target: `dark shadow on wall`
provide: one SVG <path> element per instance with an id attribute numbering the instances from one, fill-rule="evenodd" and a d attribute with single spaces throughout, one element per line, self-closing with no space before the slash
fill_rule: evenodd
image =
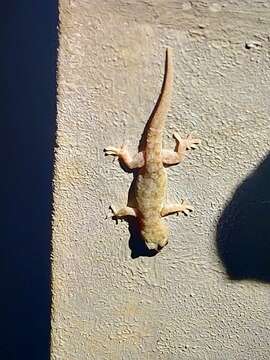
<path id="1" fill-rule="evenodd" d="M 136 219 L 132 218 L 128 219 L 128 220 L 130 236 L 129 243 L 129 247 L 131 251 L 131 259 L 135 259 L 139 257 L 152 257 L 158 255 L 158 252 L 155 250 L 149 250 L 146 245 L 146 244 L 141 235 L 139 229 Z"/>
<path id="2" fill-rule="evenodd" d="M 0 360 L 44 360 L 49 358 L 50 344 L 51 267 L 50 263 L 51 243 L 52 180 L 53 176 L 54 148 L 56 125 L 56 73 L 58 5 L 56 0 L 35 1 L 37 0 L 19 1 L 10 0 L 1 2 L 0 40 L 1 47 L 0 66 L 0 110 L 1 164 L 2 168 L 0 182 L 1 198 L 0 269 L 1 292 L 0 299 Z"/>
<path id="3" fill-rule="evenodd" d="M 234 280 L 249 279 L 270 282 L 270 153 L 253 173 L 241 184 L 234 194 L 232 199 L 226 207 L 219 221 L 217 228 L 217 248 L 220 257 L 230 278 Z"/>

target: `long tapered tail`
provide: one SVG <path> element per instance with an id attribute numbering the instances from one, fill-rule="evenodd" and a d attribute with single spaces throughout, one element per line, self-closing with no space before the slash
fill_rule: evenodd
<path id="1" fill-rule="evenodd" d="M 173 84 L 173 72 L 172 51 L 171 47 L 166 49 L 165 69 L 163 82 L 160 94 L 154 109 L 152 113 L 150 125 L 149 127 L 153 129 L 161 130 L 164 126 L 167 113 L 170 106 L 171 97 Z"/>

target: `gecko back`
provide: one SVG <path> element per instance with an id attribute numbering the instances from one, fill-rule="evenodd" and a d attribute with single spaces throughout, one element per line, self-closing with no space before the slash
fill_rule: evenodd
<path id="1" fill-rule="evenodd" d="M 168 228 L 163 218 L 168 215 L 181 212 L 187 215 L 194 209 L 188 202 L 184 200 L 177 204 L 169 205 L 164 204 L 167 186 L 167 174 L 164 165 L 168 166 L 175 165 L 183 161 L 187 150 L 194 148 L 200 143 L 200 139 L 194 139 L 190 134 L 184 140 L 177 133 L 173 134 L 176 141 L 176 145 L 175 150 L 167 150 L 162 148 L 162 136 L 166 118 L 170 104 L 172 91 L 173 79 L 172 51 L 169 47 L 166 51 L 165 72 L 161 91 L 157 102 L 145 129 L 141 150 L 137 155 L 131 156 L 125 146 L 119 147 L 108 146 L 105 150 L 105 154 L 116 156 L 130 169 L 138 169 L 135 190 L 136 205 L 123 207 L 117 211 L 111 206 L 115 219 L 127 216 L 132 216 L 137 218 L 141 232 L 146 244 L 149 249 L 154 249 L 158 251 L 164 247 L 168 241 Z"/>

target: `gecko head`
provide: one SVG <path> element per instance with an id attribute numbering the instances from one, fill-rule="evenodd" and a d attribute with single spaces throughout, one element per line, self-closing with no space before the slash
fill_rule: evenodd
<path id="1" fill-rule="evenodd" d="M 168 241 L 168 229 L 165 223 L 160 223 L 149 226 L 141 231 L 143 237 L 145 241 L 146 245 L 149 250 L 155 250 L 159 252 L 163 247 L 167 245 Z"/>

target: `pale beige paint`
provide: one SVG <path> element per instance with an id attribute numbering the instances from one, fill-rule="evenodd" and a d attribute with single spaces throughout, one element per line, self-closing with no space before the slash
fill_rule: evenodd
<path id="1" fill-rule="evenodd" d="M 60 0 L 60 39 L 58 77 L 58 123 L 53 226 L 53 266 L 52 359 L 70 360 L 145 359 L 214 359 L 270 359 L 270 339 L 269 284 L 249 280 L 233 281 L 229 279 L 216 251 L 216 225 L 223 210 L 235 190 L 258 165 L 269 151 L 270 117 L 269 95 L 270 83 L 269 51 L 270 1 L 182 1 Z M 117 207 L 125 203 L 132 176 L 123 172 L 116 162 L 104 157 L 103 148 L 110 144 L 120 145 L 127 140 L 131 149 L 136 150 L 140 136 L 160 90 L 163 73 L 164 51 L 166 45 L 174 48 L 175 79 L 173 96 L 164 138 L 166 148 L 173 147 L 172 133 L 177 131 L 183 134 L 192 132 L 203 139 L 202 145 L 179 166 L 169 169 L 168 201 L 175 202 L 182 198 L 188 199 L 196 209 L 191 217 L 171 217 L 167 219 L 170 229 L 170 243 L 157 257 L 130 258 L 128 225 L 124 222 L 117 225 L 105 217 L 112 201 Z"/>

